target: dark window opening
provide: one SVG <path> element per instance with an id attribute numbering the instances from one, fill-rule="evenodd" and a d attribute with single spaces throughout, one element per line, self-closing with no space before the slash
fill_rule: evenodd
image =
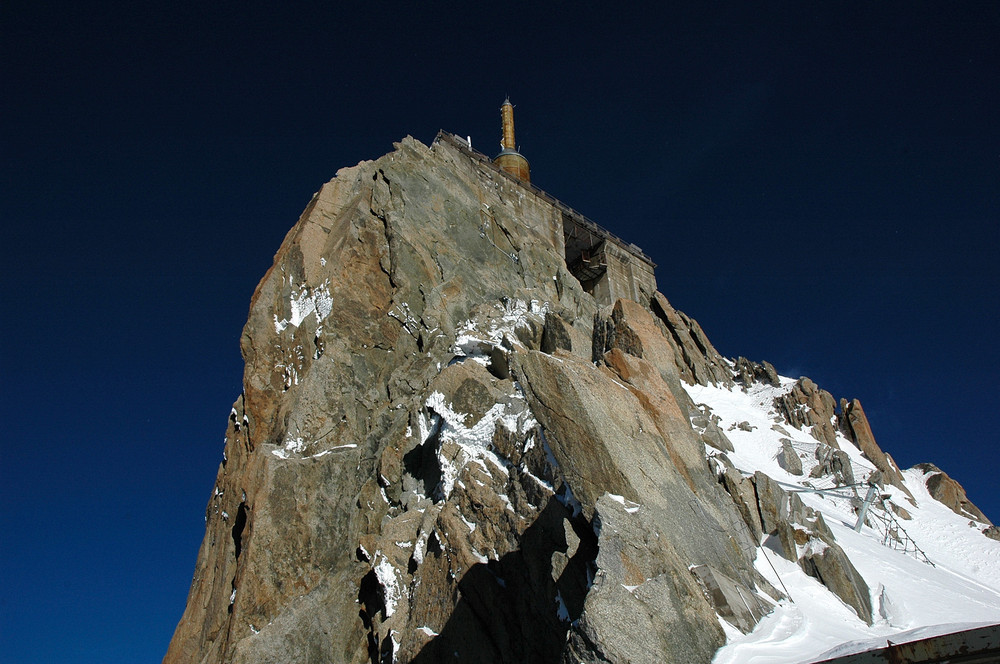
<path id="1" fill-rule="evenodd" d="M 599 286 L 607 277 L 607 265 L 605 253 L 606 238 L 601 234 L 596 233 L 576 220 L 570 215 L 563 213 L 562 217 L 566 265 L 569 272 L 578 280 L 585 291 L 595 296 Z"/>

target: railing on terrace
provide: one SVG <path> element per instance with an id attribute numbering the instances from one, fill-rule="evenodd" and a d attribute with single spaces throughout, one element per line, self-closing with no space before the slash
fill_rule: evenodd
<path id="1" fill-rule="evenodd" d="M 521 180 L 497 166 L 487 155 L 470 146 L 468 141 L 456 135 L 440 129 L 433 142 L 444 141 L 487 166 L 516 184 L 527 189 L 540 198 L 551 204 L 563 213 L 572 217 L 574 221 L 586 229 L 600 236 L 611 240 L 630 254 L 648 264 L 653 269 L 657 265 L 635 244 L 627 242 L 609 231 L 579 212 L 533 184 Z"/>

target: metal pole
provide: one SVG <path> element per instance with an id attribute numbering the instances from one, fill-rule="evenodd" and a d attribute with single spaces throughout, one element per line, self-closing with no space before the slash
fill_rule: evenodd
<path id="1" fill-rule="evenodd" d="M 878 489 L 875 485 L 871 485 L 867 493 L 859 512 L 858 520 L 854 528 L 855 532 L 860 532 L 863 525 L 869 508 L 878 493 Z"/>

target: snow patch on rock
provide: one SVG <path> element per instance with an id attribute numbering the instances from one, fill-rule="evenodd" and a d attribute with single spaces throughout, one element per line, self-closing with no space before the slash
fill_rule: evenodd
<path id="1" fill-rule="evenodd" d="M 439 429 L 440 445 L 438 455 L 442 476 L 440 489 L 445 499 L 451 494 L 459 473 L 468 463 L 480 463 L 487 473 L 492 475 L 492 470 L 507 474 L 508 462 L 490 449 L 496 427 L 500 425 L 513 432 L 524 433 L 538 424 L 530 412 L 522 407 L 514 409 L 507 403 L 494 404 L 473 426 L 466 426 L 466 414 L 455 411 L 440 392 L 433 392 L 424 404 L 433 414 L 431 423 L 422 416 L 417 419 L 421 437 L 426 441 L 435 424 Z M 442 454 L 446 443 L 453 443 L 458 449 L 456 454 Z M 432 419 L 436 415 L 438 420 Z"/>
<path id="2" fill-rule="evenodd" d="M 297 328 L 310 314 L 315 314 L 317 322 L 322 322 L 332 310 L 333 300 L 329 290 L 329 278 L 317 287 L 311 288 L 303 283 L 299 290 L 293 290 L 289 298 L 290 318 L 279 320 L 276 313 L 274 317 L 275 330 L 279 333 L 285 330 L 290 325 Z"/>
<path id="3" fill-rule="evenodd" d="M 373 568 L 377 578 L 383 589 L 385 609 L 385 615 L 387 618 L 392 615 L 398 602 L 401 597 L 401 588 L 397 574 L 395 569 L 387 558 L 378 550 L 375 555 L 378 562 Z"/>

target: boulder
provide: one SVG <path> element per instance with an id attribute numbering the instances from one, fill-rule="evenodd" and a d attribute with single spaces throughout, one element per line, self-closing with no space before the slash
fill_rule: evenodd
<path id="1" fill-rule="evenodd" d="M 691 410 L 690 420 L 693 428 L 699 435 L 700 440 L 706 445 L 722 452 L 733 452 L 734 448 L 732 443 L 718 425 L 720 418 L 712 413 L 708 407 L 703 404 L 696 404 Z"/>
<path id="2" fill-rule="evenodd" d="M 781 468 L 794 475 L 802 475 L 803 471 L 802 464 L 797 452 L 788 438 L 781 438 L 782 447 L 778 454 L 777 460 Z"/>
<path id="3" fill-rule="evenodd" d="M 856 483 L 849 455 L 842 450 L 820 445 L 815 449 L 815 457 L 819 463 L 810 471 L 810 477 L 817 478 L 826 475 L 831 475 L 837 485 L 850 485 Z"/>
<path id="4" fill-rule="evenodd" d="M 816 578 L 853 609 L 862 620 L 871 625 L 873 621 L 872 608 L 869 588 L 863 579 L 839 545 L 827 543 L 819 539 L 813 539 L 807 544 L 799 564 L 806 573 Z"/>

